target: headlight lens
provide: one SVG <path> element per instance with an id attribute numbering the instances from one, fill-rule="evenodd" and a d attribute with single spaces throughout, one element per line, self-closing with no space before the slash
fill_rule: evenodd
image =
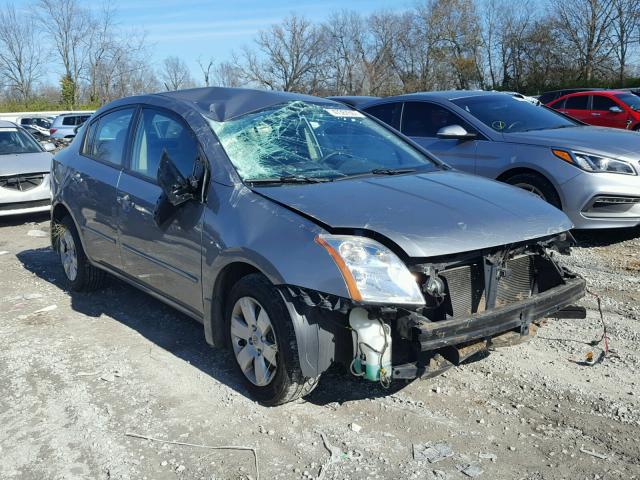
<path id="1" fill-rule="evenodd" d="M 425 302 L 415 278 L 400 259 L 390 250 L 374 240 L 364 237 L 345 235 L 318 235 L 315 240 L 325 248 L 335 261 L 343 276 L 353 300 L 377 303 L 389 303 L 423 305 Z"/>
<path id="2" fill-rule="evenodd" d="M 598 173 L 600 172 L 624 174 L 629 175 L 638 175 L 631 164 L 625 161 L 603 156 L 574 151 L 568 151 L 557 149 L 552 149 L 553 153 L 559 158 L 580 168 L 586 171 Z"/>

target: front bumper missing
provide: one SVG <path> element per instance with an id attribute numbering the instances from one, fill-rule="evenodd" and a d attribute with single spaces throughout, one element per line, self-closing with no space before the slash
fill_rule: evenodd
<path id="1" fill-rule="evenodd" d="M 579 309 L 572 307 L 567 309 L 566 316 L 563 309 L 584 296 L 586 284 L 583 278 L 567 278 L 563 284 L 533 296 L 521 302 L 473 315 L 467 318 L 446 320 L 433 322 L 416 314 L 399 319 L 399 326 L 405 337 L 418 342 L 420 352 L 418 361 L 393 367 L 393 377 L 409 379 L 435 376 L 460 363 L 472 356 L 493 346 L 504 346 L 519 343 L 530 338 L 535 332 L 531 322 L 547 317 L 566 318 L 580 318 Z"/>

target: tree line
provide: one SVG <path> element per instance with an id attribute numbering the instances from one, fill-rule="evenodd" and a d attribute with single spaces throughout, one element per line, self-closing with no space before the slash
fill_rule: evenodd
<path id="1" fill-rule="evenodd" d="M 199 70 L 191 72 L 183 58 L 169 57 L 156 64 L 151 61 L 153 46 L 148 43 L 143 32 L 121 29 L 113 4 L 105 3 L 101 10 L 86 10 L 78 0 L 35 0 L 29 14 L 9 4 L 0 9 L 0 104 L 29 107 L 45 103 L 74 109 L 80 105 L 98 106 L 121 96 L 199 86 L 247 86 L 324 95 L 387 95 L 418 91 L 477 88 L 518 91 L 533 94 L 555 88 L 575 86 L 598 86 L 613 87 L 640 86 L 640 0 L 550 0 L 545 4 L 527 0 L 518 3 L 507 0 L 424 0 L 403 11 L 381 11 L 368 15 L 346 10 L 332 12 L 324 22 L 316 22 L 295 13 L 257 34 L 251 44 L 231 53 L 223 62 L 201 56 L 193 47 Z M 59 85 L 46 85 L 47 70 L 61 71 Z"/>

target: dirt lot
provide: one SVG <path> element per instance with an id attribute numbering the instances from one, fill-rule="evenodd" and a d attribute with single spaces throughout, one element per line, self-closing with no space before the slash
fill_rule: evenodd
<path id="1" fill-rule="evenodd" d="M 256 447 L 260 479 L 286 478 L 367 479 L 371 478 L 462 479 L 472 476 L 489 479 L 640 479 L 640 231 L 582 234 L 569 264 L 588 279 L 593 291 L 601 294 L 613 355 L 594 367 L 579 365 L 588 351 L 600 352 L 588 344 L 603 334 L 594 297 L 583 300 L 589 310 L 587 320 L 552 320 L 527 344 L 507 348 L 434 379 L 415 382 L 394 394 L 334 371 L 325 375 L 316 391 L 306 400 L 269 410 L 250 400 L 234 375 L 230 354 L 206 346 L 200 325 L 130 287 L 112 279 L 106 289 L 93 294 L 72 294 L 64 289 L 63 273 L 47 241 L 48 221 L 40 216 L 34 224 L 23 218 L 0 222 L 0 479 L 237 479 L 257 477 L 251 451 L 218 450 L 150 441 L 125 435 L 129 432 L 164 440 L 203 445 Z M 454 455 L 434 463 L 414 458 L 413 448 L 429 442 L 448 444 Z"/>

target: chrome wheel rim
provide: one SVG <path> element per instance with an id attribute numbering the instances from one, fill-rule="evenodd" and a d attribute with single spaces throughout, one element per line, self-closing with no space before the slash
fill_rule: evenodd
<path id="1" fill-rule="evenodd" d="M 526 183 L 517 183 L 513 185 L 534 194 L 535 195 L 546 201 L 546 198 L 540 189 L 530 184 Z"/>
<path id="2" fill-rule="evenodd" d="M 257 300 L 250 297 L 243 297 L 238 299 L 233 308 L 230 321 L 231 337 L 235 358 L 246 378 L 256 386 L 266 386 L 274 379 L 277 369 L 277 356 L 278 352 L 277 343 L 273 326 L 266 311 Z"/>
<path id="3" fill-rule="evenodd" d="M 66 228 L 60 239 L 59 244 L 59 251 L 62 264 L 66 275 L 69 280 L 73 281 L 77 278 L 78 265 L 76 248 L 72 233 Z"/>

